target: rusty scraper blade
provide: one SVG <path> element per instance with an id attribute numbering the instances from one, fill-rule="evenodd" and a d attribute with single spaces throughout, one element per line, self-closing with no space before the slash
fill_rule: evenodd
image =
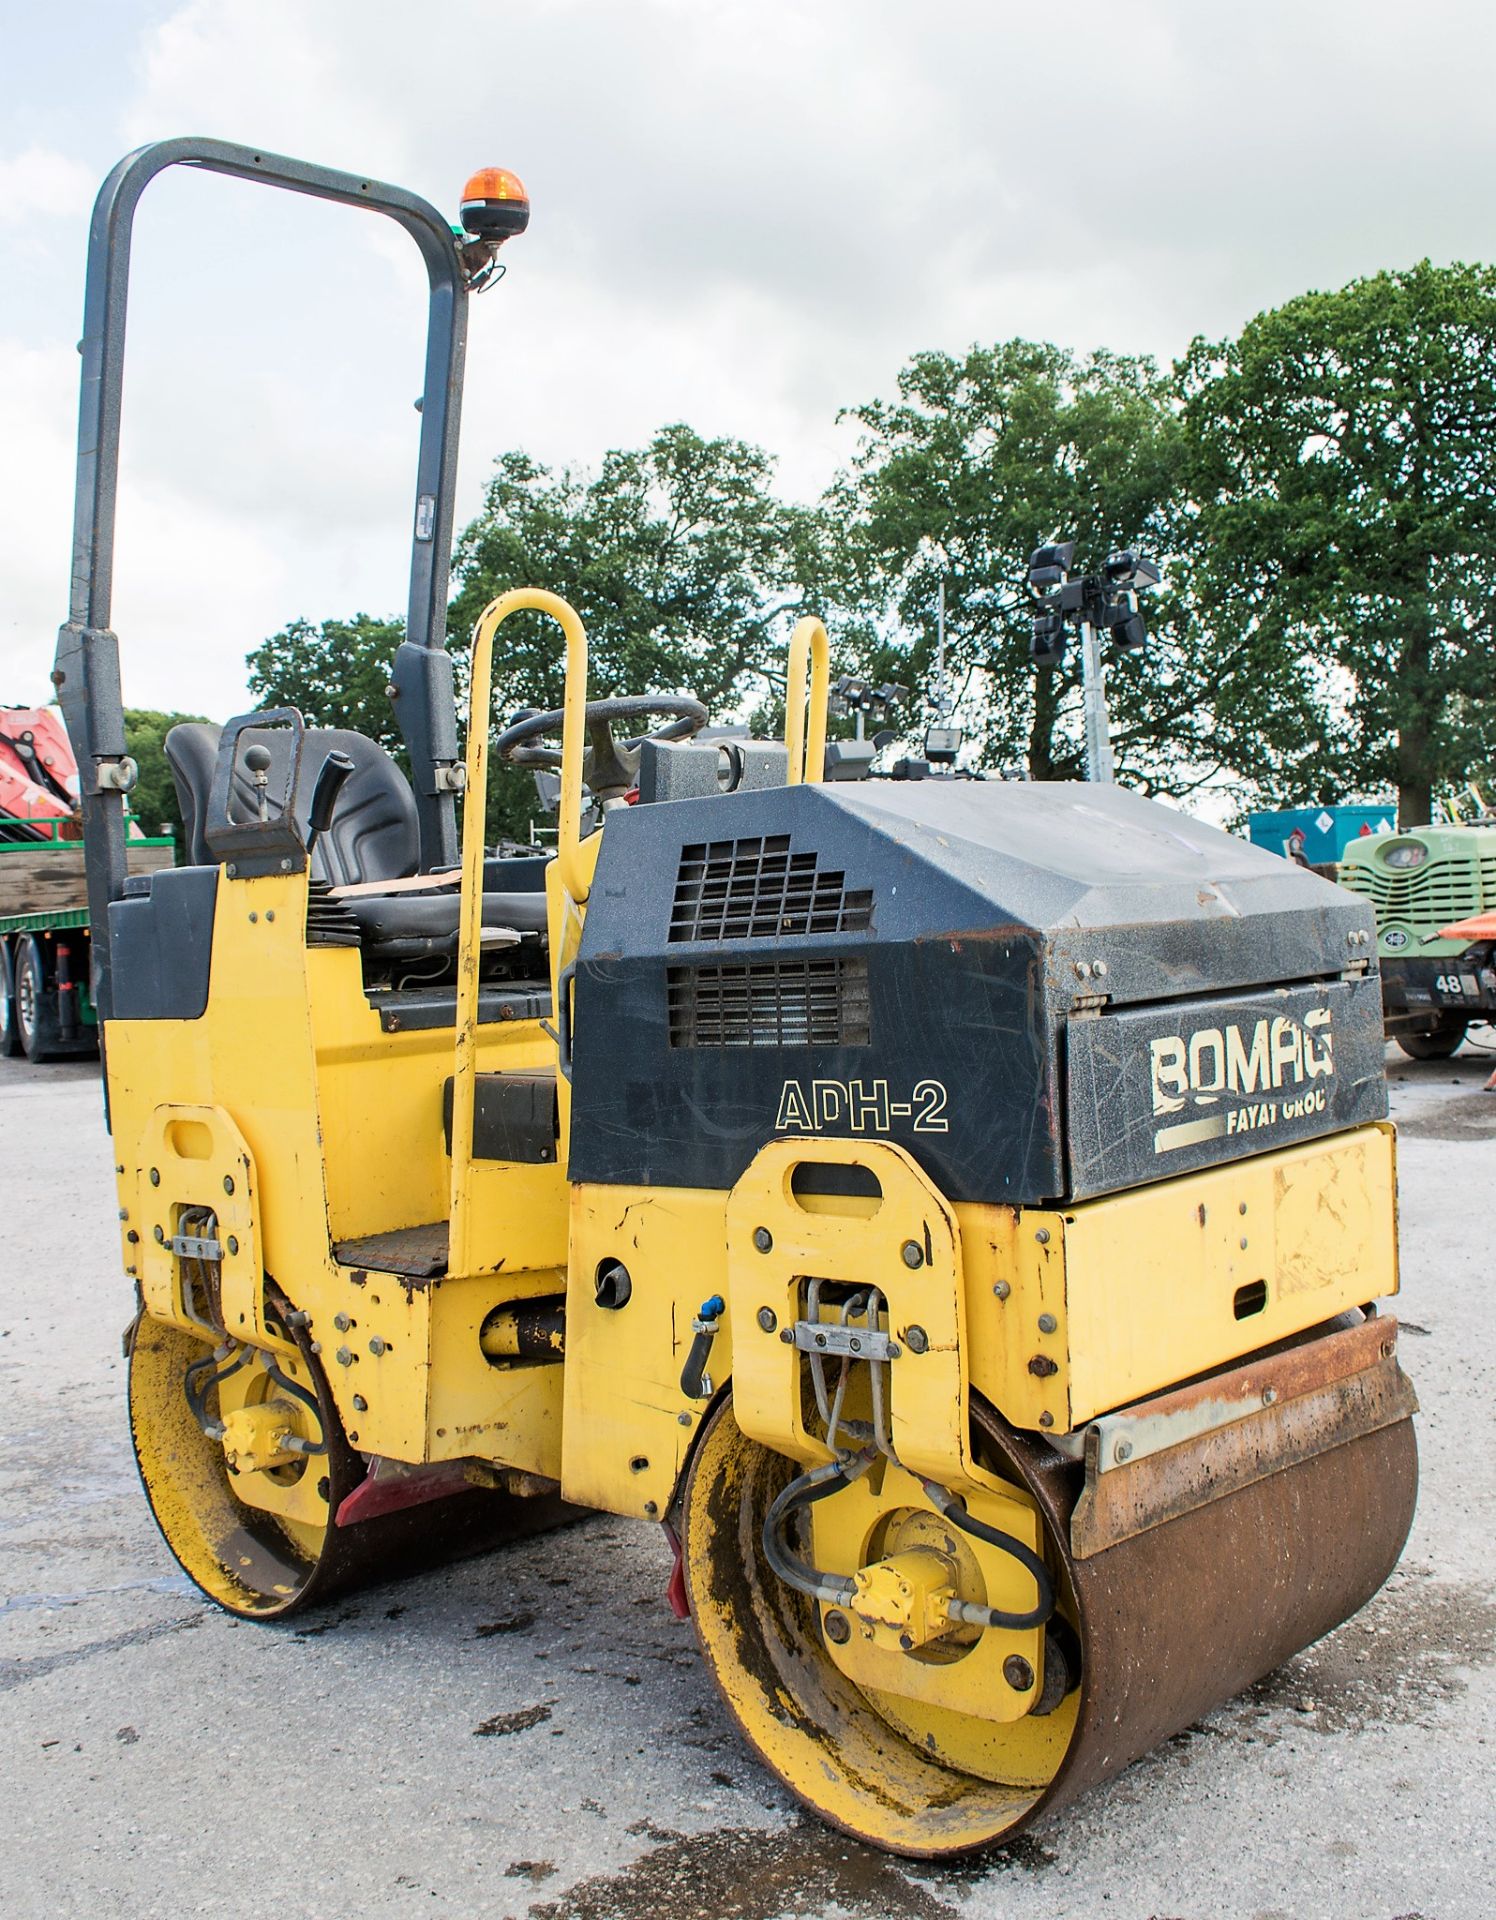
<path id="1" fill-rule="evenodd" d="M 1412 1416 L 1417 1404 L 1411 1383 L 1397 1362 L 1395 1320 L 1377 1318 L 1248 1363 L 1096 1420 L 1086 1434 L 1086 1479 L 1071 1520 L 1071 1549 L 1082 1560 L 1260 1480 Z"/>

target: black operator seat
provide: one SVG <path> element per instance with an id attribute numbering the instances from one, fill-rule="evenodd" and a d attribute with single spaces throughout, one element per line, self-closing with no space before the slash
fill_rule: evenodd
<path id="1" fill-rule="evenodd" d="M 333 889 L 377 889 L 385 883 L 410 883 L 419 870 L 419 833 L 415 799 L 405 776 L 381 744 L 348 729 L 305 729 L 294 808 L 304 833 L 319 773 L 330 752 L 344 752 L 355 764 L 337 796 L 332 816 L 310 851 L 310 874 Z M 372 954 L 390 943 L 455 942 L 458 922 L 458 893 L 454 875 L 432 879 L 432 891 L 392 884 L 390 891 L 339 892 L 342 904 L 352 913 Z M 171 729 L 163 743 L 182 811 L 187 865 L 215 865 L 204 830 L 221 729 L 209 723 L 182 723 Z M 486 862 L 483 926 L 545 934 L 546 916 L 542 861 Z M 267 789 L 273 796 L 283 789 L 292 735 L 284 729 L 251 729 L 240 737 L 263 744 L 272 753 Z M 252 820 L 256 806 L 255 787 L 242 768 L 242 753 L 234 773 L 232 803 L 236 817 Z M 500 868 L 512 868 L 517 886 L 490 891 L 489 882 L 511 877 Z"/>

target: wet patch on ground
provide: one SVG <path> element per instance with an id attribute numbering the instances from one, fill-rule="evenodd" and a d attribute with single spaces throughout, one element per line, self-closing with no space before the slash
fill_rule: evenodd
<path id="1" fill-rule="evenodd" d="M 1057 1864 L 1059 1856 L 1047 1846 L 1041 1838 L 1026 1833 L 1005 1841 L 998 1841 L 973 1853 L 921 1870 L 936 1884 L 948 1890 L 963 1889 L 1004 1874 L 1035 1873 Z"/>
<path id="2" fill-rule="evenodd" d="M 190 1579 L 184 1572 L 142 1578 L 69 1592 L 45 1593 L 17 1593 L 0 1598 L 0 1615 L 34 1611 L 49 1612 L 77 1607 L 101 1599 L 108 1600 L 119 1594 L 141 1592 L 179 1598 L 190 1597 L 195 1591 Z"/>
<path id="3" fill-rule="evenodd" d="M 1322 1733 L 1358 1731 L 1369 1725 L 1423 1724 L 1436 1708 L 1460 1696 L 1468 1686 L 1467 1671 L 1496 1665 L 1496 1599 L 1478 1586 L 1439 1582 L 1415 1576 L 1399 1580 L 1341 1628 L 1250 1688 L 1240 1702 L 1250 1717 L 1254 1709 L 1286 1709 Z"/>
<path id="4" fill-rule="evenodd" d="M 505 1878 L 523 1878 L 536 1885 L 553 1876 L 557 1870 L 553 1862 L 542 1860 L 520 1860 L 512 1862 L 505 1870 Z"/>
<path id="5" fill-rule="evenodd" d="M 155 1640 L 164 1636 L 198 1627 L 207 1615 L 199 1613 L 174 1620 L 143 1626 L 91 1642 L 41 1655 L 0 1659 L 0 1692 L 4 1692 L 58 1670 L 96 1657 Z"/>
<path id="6" fill-rule="evenodd" d="M 663 1913 L 675 1920 L 785 1920 L 785 1916 L 815 1914 L 830 1909 L 859 1920 L 957 1920 L 959 1910 L 914 1880 L 890 1857 L 808 1821 L 781 1832 L 737 1828 L 693 1837 L 650 1826 L 655 1849 L 615 1873 L 588 1878 L 559 1899 L 530 1905 L 529 1920 L 656 1920 Z"/>
<path id="7" fill-rule="evenodd" d="M 1485 1142 L 1496 1138 L 1496 1094 L 1477 1091 L 1451 1096 L 1429 1111 L 1397 1120 L 1398 1134 L 1410 1138 L 1454 1142 Z"/>
<path id="8" fill-rule="evenodd" d="M 296 1629 L 293 1636 L 297 1640 L 307 1640 L 319 1637 L 361 1618 L 362 1610 L 359 1606 L 342 1608 L 335 1616 L 330 1614 L 312 1624 Z"/>

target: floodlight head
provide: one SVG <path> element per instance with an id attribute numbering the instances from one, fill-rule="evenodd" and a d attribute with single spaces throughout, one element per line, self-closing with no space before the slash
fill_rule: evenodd
<path id="1" fill-rule="evenodd" d="M 1161 570 L 1157 564 L 1133 548 L 1116 550 L 1108 556 L 1103 570 L 1109 584 L 1127 589 L 1144 589 L 1157 585 L 1161 578 Z"/>
<path id="2" fill-rule="evenodd" d="M 1039 547 L 1032 553 L 1028 570 L 1028 583 L 1035 592 L 1042 592 L 1061 583 L 1067 576 L 1074 557 L 1075 541 L 1060 543 L 1052 543 Z"/>
<path id="3" fill-rule="evenodd" d="M 1029 652 L 1031 661 L 1036 667 L 1046 669 L 1058 666 L 1063 660 L 1067 648 L 1063 617 L 1056 611 L 1046 611 L 1036 615 L 1033 620 Z"/>
<path id="4" fill-rule="evenodd" d="M 872 691 L 869 681 L 854 674 L 844 674 L 831 684 L 829 692 L 829 707 L 831 712 L 839 715 L 864 709 L 869 703 Z"/>
<path id="5" fill-rule="evenodd" d="M 1145 649 L 1147 640 L 1146 622 L 1134 604 L 1124 619 L 1117 624 L 1113 630 L 1115 644 L 1121 652 L 1140 652 Z"/>

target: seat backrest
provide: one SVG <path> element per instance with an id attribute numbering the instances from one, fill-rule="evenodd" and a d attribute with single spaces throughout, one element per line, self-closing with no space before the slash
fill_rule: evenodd
<path id="1" fill-rule="evenodd" d="M 164 754 L 170 766 L 184 828 L 183 861 L 188 866 L 214 865 L 203 832 L 221 728 L 210 723 L 180 723 L 169 730 L 163 742 Z"/>
<path id="2" fill-rule="evenodd" d="M 394 760 L 380 744 L 348 729 L 306 729 L 294 811 L 304 831 L 320 768 L 334 749 L 348 755 L 355 765 L 339 793 L 330 823 L 317 840 L 311 856 L 311 873 L 335 886 L 408 877 L 419 869 L 419 832 L 414 794 Z M 182 723 L 169 731 L 163 746 L 173 775 L 184 824 L 184 852 L 188 865 L 211 865 L 215 860 L 205 838 L 206 814 L 222 729 L 206 723 Z M 241 741 L 259 740 L 271 751 L 270 791 L 283 776 L 291 736 L 285 729 L 250 729 Z M 254 818 L 255 789 L 242 767 L 242 752 L 232 780 L 232 807 L 238 819 Z"/>

